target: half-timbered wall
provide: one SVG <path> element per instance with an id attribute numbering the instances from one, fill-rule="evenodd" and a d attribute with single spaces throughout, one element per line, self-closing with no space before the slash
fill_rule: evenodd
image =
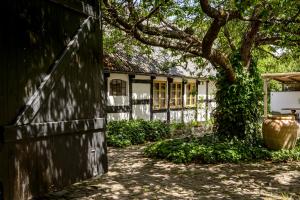
<path id="1" fill-rule="evenodd" d="M 164 76 L 155 76 L 157 77 L 146 75 L 132 75 L 116 73 L 110 73 L 107 79 L 107 121 L 116 120 L 141 119 L 150 120 L 159 120 L 173 122 L 183 122 L 187 123 L 193 121 L 205 121 L 211 118 L 211 114 L 216 105 L 214 99 L 213 100 L 215 89 L 214 85 L 211 81 L 205 80 L 200 80 L 177 77 L 171 78 Z M 166 105 L 166 107 L 161 109 L 153 109 L 153 82 L 166 82 L 167 97 L 169 98 L 170 95 L 169 90 L 170 83 L 182 83 L 182 93 L 183 107 L 177 107 L 173 108 L 170 106 Z M 109 89 L 110 81 L 117 78 L 124 80 L 128 83 L 128 96 L 114 96 L 110 94 Z M 196 83 L 196 91 L 198 91 L 196 99 L 196 104 L 193 106 L 186 106 L 186 102 L 187 96 L 186 97 L 187 85 L 190 83 Z"/>

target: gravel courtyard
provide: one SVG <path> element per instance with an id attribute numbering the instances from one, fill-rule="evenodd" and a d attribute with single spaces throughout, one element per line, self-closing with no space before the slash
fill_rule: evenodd
<path id="1" fill-rule="evenodd" d="M 300 162 L 282 163 L 272 163 L 268 162 L 245 164 L 221 164 L 215 165 L 209 164 L 201 165 L 197 164 L 183 165 L 184 164 L 177 165 L 166 161 L 149 159 L 143 156 L 143 146 L 135 146 L 124 149 L 109 148 L 109 172 L 99 178 L 86 181 L 75 184 L 60 191 L 51 193 L 41 199 L 53 200 L 86 199 L 92 200 L 113 199 L 181 199 L 286 199 L 300 199 Z"/>

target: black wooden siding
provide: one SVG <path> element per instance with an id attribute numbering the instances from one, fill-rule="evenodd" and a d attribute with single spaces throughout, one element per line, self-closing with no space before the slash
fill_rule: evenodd
<path id="1" fill-rule="evenodd" d="M 82 1 L 76 0 L 7 0 L 0 2 L 5 10 L 1 13 L 2 19 L 0 41 L 0 140 L 0 192 L 5 200 L 23 200 L 39 195 L 49 190 L 50 186 L 57 188 L 106 172 L 107 168 L 106 146 L 104 132 L 105 125 L 104 121 L 106 100 L 104 90 L 101 58 L 101 36 L 99 20 L 99 8 L 97 0 Z M 82 26 L 87 22 L 90 26 Z"/>

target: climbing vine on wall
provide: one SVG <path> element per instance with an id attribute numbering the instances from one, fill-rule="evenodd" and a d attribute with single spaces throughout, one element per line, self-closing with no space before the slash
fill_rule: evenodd
<path id="1" fill-rule="evenodd" d="M 216 82 L 217 90 L 216 95 L 217 107 L 214 115 L 215 119 L 215 132 L 223 138 L 231 139 L 234 138 L 247 140 L 251 143 L 255 143 L 260 135 L 260 119 L 262 115 L 262 103 L 263 97 L 262 82 L 257 71 L 256 61 L 252 60 L 250 67 L 246 69 L 242 67 L 240 55 L 239 53 L 235 53 L 231 58 L 231 63 L 236 73 L 236 81 L 232 83 L 228 82 L 224 75 L 224 70 L 220 70 L 217 77 L 217 84 Z"/>

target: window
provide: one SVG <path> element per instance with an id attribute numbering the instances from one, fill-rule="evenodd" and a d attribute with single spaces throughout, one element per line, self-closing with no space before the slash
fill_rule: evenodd
<path id="1" fill-rule="evenodd" d="M 112 81 L 111 79 L 110 86 L 110 95 L 113 96 L 126 96 L 126 81 L 125 81 L 118 79 L 113 79 Z"/>
<path id="2" fill-rule="evenodd" d="M 156 109 L 161 109 L 166 108 L 166 103 L 167 99 L 166 98 L 167 96 L 166 91 L 167 93 L 166 86 L 166 82 L 157 82 L 157 81 L 153 83 L 153 108 Z"/>
<path id="3" fill-rule="evenodd" d="M 175 108 L 181 107 L 182 105 L 182 84 L 180 83 L 172 83 L 171 86 L 171 94 L 170 103 L 170 107 Z"/>
<path id="4" fill-rule="evenodd" d="M 194 83 L 188 83 L 187 86 L 187 91 L 186 95 L 187 93 L 186 104 L 188 106 L 195 106 L 196 102 L 196 84 Z"/>

